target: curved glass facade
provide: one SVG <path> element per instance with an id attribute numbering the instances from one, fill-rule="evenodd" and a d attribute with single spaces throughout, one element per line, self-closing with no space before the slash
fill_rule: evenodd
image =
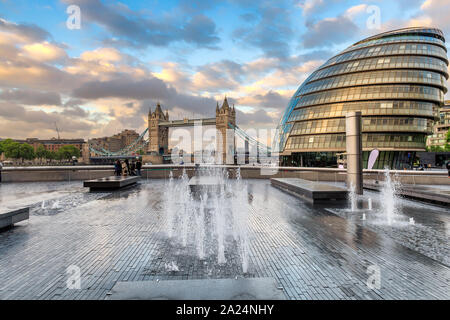
<path id="1" fill-rule="evenodd" d="M 302 160 L 326 158 L 325 165 L 329 166 L 335 154 L 345 152 L 345 114 L 350 111 L 361 111 L 363 118 L 362 128 L 364 157 L 365 160 L 369 151 L 375 148 L 381 151 L 379 160 L 375 167 L 381 168 L 386 165 L 393 167 L 404 167 L 413 161 L 415 151 L 425 151 L 427 135 L 432 133 L 433 121 L 438 117 L 438 111 L 444 100 L 444 95 L 447 91 L 446 82 L 449 76 L 447 68 L 448 62 L 444 36 L 440 30 L 427 28 L 406 28 L 377 35 L 358 42 L 330 59 L 309 76 L 292 97 L 280 121 L 278 128 L 278 138 L 275 145 L 283 157 L 283 165 L 309 165 Z M 313 160 L 314 166 L 319 162 Z"/>

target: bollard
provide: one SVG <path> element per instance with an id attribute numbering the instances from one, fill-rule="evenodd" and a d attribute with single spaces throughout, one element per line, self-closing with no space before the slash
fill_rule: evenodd
<path id="1" fill-rule="evenodd" d="M 348 112 L 346 115 L 346 142 L 347 164 L 347 187 L 353 185 L 355 193 L 361 195 L 363 194 L 363 186 L 362 163 L 362 152 L 361 123 L 361 114 L 360 110 L 355 112 Z"/>

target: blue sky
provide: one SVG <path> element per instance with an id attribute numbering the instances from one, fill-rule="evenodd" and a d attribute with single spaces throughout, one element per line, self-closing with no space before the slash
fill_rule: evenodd
<path id="1" fill-rule="evenodd" d="M 141 131 L 145 128 L 148 109 L 160 101 L 173 119 L 188 116 L 210 116 L 214 113 L 216 101 L 221 101 L 226 94 L 238 110 L 237 121 L 241 127 L 274 127 L 292 94 L 307 76 L 329 58 L 362 38 L 391 29 L 421 25 L 441 28 L 445 34 L 450 33 L 448 18 L 450 5 L 448 0 L 349 1 L 339 0 L 300 0 L 256 1 L 252 0 L 202 1 L 50 0 L 40 1 L 0 0 L 0 119 L 4 125 L 0 129 L 0 137 L 21 138 L 35 136 L 46 138 L 54 136 L 53 123 L 57 121 L 65 137 L 95 137 L 113 134 L 125 128 Z M 66 10 L 69 5 L 79 5 L 81 12 L 81 30 L 69 30 L 66 25 L 67 15 Z M 368 28 L 367 22 L 371 15 L 370 6 L 376 6 L 380 13 L 380 25 Z"/>

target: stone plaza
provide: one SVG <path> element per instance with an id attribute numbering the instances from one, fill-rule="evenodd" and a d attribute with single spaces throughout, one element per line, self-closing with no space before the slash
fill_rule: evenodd
<path id="1" fill-rule="evenodd" d="M 30 207 L 30 218 L 0 233 L 0 299 L 109 299 L 116 283 L 141 281 L 158 282 L 169 280 L 273 278 L 286 299 L 337 299 L 341 300 L 374 299 L 450 299 L 449 233 L 450 211 L 446 207 L 400 198 L 401 212 L 405 220 L 412 217 L 416 224 L 400 223 L 390 226 L 369 220 L 362 220 L 363 207 L 359 211 L 349 212 L 347 204 L 330 203 L 314 206 L 271 185 L 268 179 L 250 179 L 241 181 L 239 210 L 248 220 L 248 267 L 245 273 L 232 236 L 225 234 L 224 262 L 218 263 L 216 251 L 206 251 L 205 257 L 199 258 L 191 240 L 182 244 L 167 233 L 167 191 L 168 179 L 142 179 L 136 187 L 123 190 L 91 193 L 78 181 L 66 182 L 10 183 L 0 185 L 0 200 L 4 206 L 26 205 Z M 374 210 L 381 206 L 381 194 L 374 191 L 365 191 L 364 197 L 373 199 Z M 70 286 L 74 265 L 80 272 L 80 285 L 77 289 Z M 379 270 L 379 287 L 369 285 L 373 270 Z"/>

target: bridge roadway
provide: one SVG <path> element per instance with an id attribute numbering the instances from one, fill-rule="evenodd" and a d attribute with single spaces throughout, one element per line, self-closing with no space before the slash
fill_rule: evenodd
<path id="1" fill-rule="evenodd" d="M 202 125 L 216 125 L 216 118 L 193 119 L 188 119 L 186 118 L 182 120 L 163 121 L 157 124 L 161 127 L 180 127 L 193 126 L 197 123 L 199 123 Z"/>

